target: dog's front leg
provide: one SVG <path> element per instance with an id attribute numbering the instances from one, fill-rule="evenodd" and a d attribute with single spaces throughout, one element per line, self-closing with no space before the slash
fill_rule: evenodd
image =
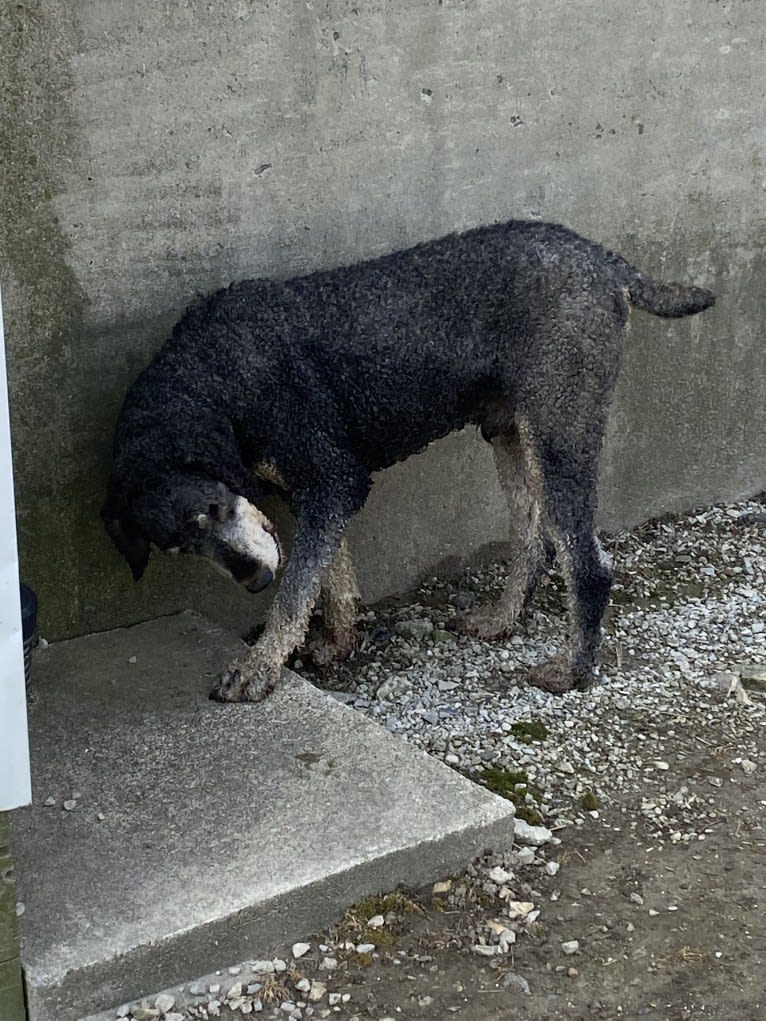
<path id="1" fill-rule="evenodd" d="M 322 635 L 308 646 L 307 652 L 314 664 L 322 667 L 351 654 L 356 642 L 356 624 L 358 603 L 360 597 L 353 562 L 344 538 L 334 559 L 322 576 L 320 595 L 323 617 Z"/>
<path id="2" fill-rule="evenodd" d="M 266 697 L 277 684 L 286 658 L 304 640 L 310 616 L 319 592 L 322 574 L 329 566 L 340 549 L 345 527 L 353 513 L 361 507 L 363 499 L 355 501 L 343 500 L 336 493 L 319 503 L 313 498 L 309 506 L 297 509 L 297 528 L 292 552 L 270 611 L 263 634 L 247 653 L 229 666 L 210 695 L 214 700 L 229 702 L 257 702 Z"/>

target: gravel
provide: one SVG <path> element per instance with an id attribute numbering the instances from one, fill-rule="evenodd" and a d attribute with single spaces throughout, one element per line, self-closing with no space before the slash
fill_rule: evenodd
<path id="1" fill-rule="evenodd" d="M 527 670 L 564 650 L 564 585 L 554 572 L 545 578 L 529 615 L 506 641 L 489 643 L 472 639 L 455 631 L 457 617 L 468 607 L 488 601 L 501 591 L 506 571 L 502 562 L 466 572 L 456 583 L 431 578 L 409 603 L 372 608 L 363 616 L 364 638 L 354 659 L 323 680 L 346 703 L 458 770 L 492 787 L 499 772 L 518 777 L 514 799 L 529 822 L 558 830 L 593 817 L 619 793 L 642 792 L 644 814 L 660 837 L 688 842 L 704 838 L 710 807 L 673 782 L 679 762 L 669 762 L 664 747 L 685 734 L 689 743 L 705 746 L 708 726 L 723 722 L 739 738 L 743 770 L 753 772 L 761 766 L 754 738 L 764 721 L 763 687 L 766 670 L 766 511 L 760 498 L 657 521 L 602 540 L 616 572 L 612 602 L 606 616 L 597 684 L 588 692 L 553 695 L 524 684 Z"/>
<path id="2" fill-rule="evenodd" d="M 436 883 L 431 893 L 456 913 L 489 898 L 494 914 L 464 932 L 465 951 L 490 959 L 505 956 L 541 914 L 539 882 L 553 882 L 561 865 L 547 856 L 566 840 L 567 828 L 595 820 L 615 804 L 635 806 L 627 825 L 641 827 L 657 844 L 702 842 L 720 820 L 716 808 L 716 736 L 738 751 L 728 764 L 748 776 L 764 767 L 756 739 L 766 719 L 766 501 L 758 499 L 657 521 L 602 540 L 616 571 L 612 603 L 606 616 L 597 684 L 588 692 L 554 695 L 524 684 L 527 670 L 564 650 L 564 590 L 555 572 L 545 578 L 530 613 L 507 641 L 489 643 L 474 640 L 455 631 L 459 614 L 498 595 L 506 573 L 502 562 L 467 571 L 455 582 L 432 579 L 410 598 L 372 608 L 362 615 L 363 636 L 355 656 L 320 679 L 337 698 L 463 773 L 514 800 L 518 817 L 517 846 L 485 855 L 462 875 Z M 326 943 L 294 943 L 289 966 L 280 958 L 250 962 L 236 983 L 194 982 L 187 989 L 197 1000 L 183 1008 L 157 998 L 133 1005 L 128 1017 L 156 1017 L 169 1007 L 201 1021 L 229 1010 L 271 1017 L 329 1017 L 349 1001 L 328 987 L 337 971 L 355 957 L 377 958 L 377 934 L 392 923 L 388 913 L 372 915 L 354 939 L 326 936 Z M 710 746 L 711 760 L 707 786 L 692 791 L 683 781 L 683 759 Z M 575 933 L 559 945 L 563 958 L 576 961 L 581 947 Z M 527 979 L 509 970 L 503 982 L 529 994 Z M 529 869 L 539 878 L 530 883 L 523 878 Z M 543 898 L 554 903 L 559 895 L 555 889 Z M 568 963 L 565 974 L 575 977 L 579 972 Z"/>

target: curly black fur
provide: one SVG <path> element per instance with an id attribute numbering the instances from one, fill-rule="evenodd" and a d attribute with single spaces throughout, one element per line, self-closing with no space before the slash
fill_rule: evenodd
<path id="1" fill-rule="evenodd" d="M 277 599 L 278 626 L 302 616 L 317 593 L 320 575 L 336 554 L 346 522 L 364 503 L 374 473 L 471 422 L 523 463 L 539 528 L 553 539 L 568 578 L 572 603 L 572 656 L 564 686 L 589 682 L 610 578 L 593 533 L 598 458 L 620 359 L 620 341 L 630 303 L 659 316 L 687 316 L 712 306 L 715 297 L 706 289 L 654 282 L 617 255 L 561 226 L 513 221 L 450 236 L 368 262 L 281 282 L 248 279 L 196 301 L 186 310 L 165 347 L 131 387 L 119 418 L 114 445 L 115 466 L 103 515 L 114 540 L 140 577 L 151 540 L 161 548 L 189 548 L 189 521 L 234 494 L 255 502 L 272 484 L 254 475 L 255 466 L 268 463 L 277 473 L 296 510 L 299 535 Z"/>

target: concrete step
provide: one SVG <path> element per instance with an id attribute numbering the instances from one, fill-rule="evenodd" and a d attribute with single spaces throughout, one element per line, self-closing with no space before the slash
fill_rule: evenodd
<path id="1" fill-rule="evenodd" d="M 513 832 L 513 808 L 289 672 L 275 694 L 262 705 L 224 706 L 207 700 L 214 677 L 242 647 L 240 640 L 193 613 L 184 614 L 61 643 L 38 653 L 33 666 L 34 701 L 30 706 L 34 806 L 12 813 L 12 841 L 24 914 L 19 918 L 31 1021 L 72 1021 L 241 960 L 265 956 L 272 947 L 324 928 L 363 895 L 430 881 L 461 867 L 486 847 L 509 846 Z"/>

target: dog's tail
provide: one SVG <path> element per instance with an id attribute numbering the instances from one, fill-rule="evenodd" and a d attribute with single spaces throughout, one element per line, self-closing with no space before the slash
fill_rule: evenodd
<path id="1" fill-rule="evenodd" d="M 627 271 L 623 277 L 628 297 L 632 305 L 657 316 L 668 318 L 678 318 L 695 314 L 712 307 L 716 299 L 712 291 L 699 287 L 658 281 L 640 272 L 626 262 L 624 267 Z"/>

